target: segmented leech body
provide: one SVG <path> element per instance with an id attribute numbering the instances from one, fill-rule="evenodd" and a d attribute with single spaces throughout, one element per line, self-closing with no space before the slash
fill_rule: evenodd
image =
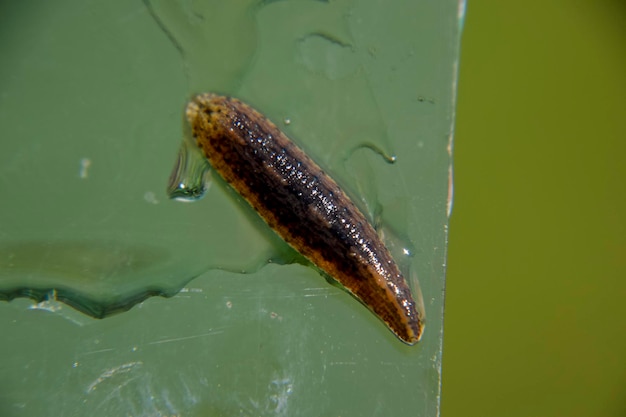
<path id="1" fill-rule="evenodd" d="M 252 108 L 239 100 L 209 93 L 196 96 L 187 106 L 186 113 L 194 139 L 211 165 L 259 214 L 283 239 L 321 269 L 335 279 L 387 324 L 390 329 L 405 343 L 413 344 L 419 341 L 423 330 L 423 320 L 406 281 L 392 257 L 372 226 L 348 197 L 328 175 L 269 120 Z"/>

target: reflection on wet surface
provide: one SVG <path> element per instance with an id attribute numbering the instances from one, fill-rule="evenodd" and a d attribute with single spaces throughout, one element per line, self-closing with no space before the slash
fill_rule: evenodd
<path id="1" fill-rule="evenodd" d="M 142 244 L 133 245 L 114 241 L 87 241 L 76 240 L 51 242 L 37 241 L 25 241 L 0 245 L 0 300 L 11 300 L 17 297 L 28 297 L 40 302 L 53 298 L 68 304 L 85 313 L 98 318 L 129 309 L 134 305 L 152 295 L 172 296 L 180 289 L 191 277 L 175 279 L 175 275 L 169 275 L 167 267 L 171 260 L 168 251 L 164 248 Z"/>

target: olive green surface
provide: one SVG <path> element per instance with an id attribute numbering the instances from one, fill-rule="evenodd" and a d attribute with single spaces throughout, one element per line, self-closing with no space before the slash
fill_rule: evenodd
<path id="1" fill-rule="evenodd" d="M 626 7 L 622 1 L 541 0 L 521 1 L 469 1 L 462 44 L 455 142 L 455 202 L 451 223 L 447 282 L 442 409 L 444 417 L 626 416 L 626 162 Z"/>

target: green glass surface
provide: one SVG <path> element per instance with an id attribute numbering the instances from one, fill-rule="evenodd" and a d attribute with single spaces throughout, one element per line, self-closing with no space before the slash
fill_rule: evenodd
<path id="1" fill-rule="evenodd" d="M 0 190 L 3 196 L 0 256 L 0 316 L 4 342 L 0 347 L 0 416 L 79 415 L 292 416 L 437 415 L 439 411 L 445 259 L 450 198 L 451 153 L 457 64 L 462 7 L 457 1 L 380 3 L 372 1 L 210 1 L 80 2 L 3 2 L 0 17 L 0 49 L 7 65 L 0 65 Z M 209 173 L 205 198 L 191 204 L 167 199 L 166 187 L 184 131 L 183 108 L 191 94 L 210 90 L 244 99 L 272 119 L 339 182 L 374 223 L 416 290 L 423 293 L 428 324 L 421 344 L 410 348 L 395 338 L 380 321 L 342 289 L 332 285 L 282 242 L 233 191 Z"/>

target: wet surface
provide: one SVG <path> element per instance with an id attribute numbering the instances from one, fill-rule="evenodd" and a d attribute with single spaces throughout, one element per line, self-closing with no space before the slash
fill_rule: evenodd
<path id="1" fill-rule="evenodd" d="M 450 147 L 457 34 L 437 35 L 438 29 L 455 26 L 457 1 L 435 6 L 411 2 L 399 8 L 359 2 L 283 1 L 222 3 L 161 1 L 83 3 L 67 0 L 63 4 L 7 7 L 0 22 L 5 34 L 0 42 L 6 60 L 0 92 L 0 170 L 1 209 L 0 246 L 0 298 L 0 324 L 5 342 L 0 347 L 0 414 L 4 416 L 69 415 L 251 415 L 435 415 L 438 410 Z M 244 98 L 276 121 L 285 120 L 283 128 L 339 182 L 373 223 L 402 267 L 421 280 L 429 330 L 416 348 L 404 346 L 346 293 L 331 285 L 284 244 L 236 195 L 200 166 L 194 167 L 211 180 L 201 200 L 191 203 L 169 200 L 166 187 L 177 147 L 185 133 L 181 120 L 184 107 L 192 93 L 213 90 Z M 197 181 L 187 199 L 198 199 Z M 397 156 L 392 165 L 380 155 Z"/>

